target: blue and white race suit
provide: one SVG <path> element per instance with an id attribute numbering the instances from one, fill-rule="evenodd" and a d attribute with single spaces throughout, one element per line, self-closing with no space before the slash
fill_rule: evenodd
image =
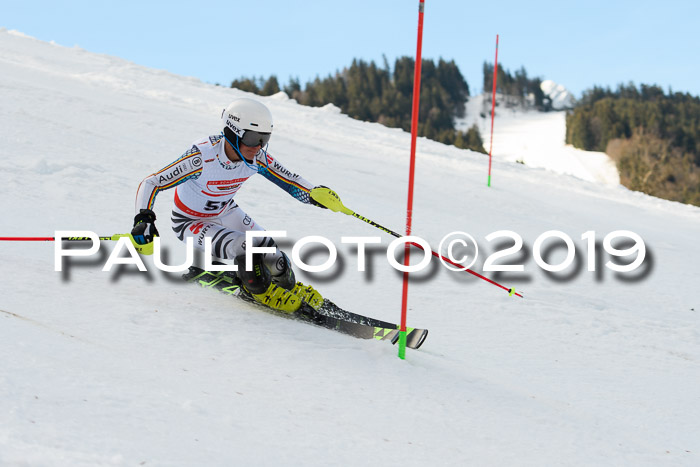
<path id="1" fill-rule="evenodd" d="M 260 174 L 303 203 L 311 204 L 309 193 L 314 185 L 286 168 L 265 151 L 258 151 L 253 164 L 229 160 L 224 149 L 225 139 L 220 135 L 198 140 L 177 160 L 144 179 L 139 186 L 136 198 L 136 214 L 142 209 L 153 209 L 156 197 L 160 191 L 175 188 L 174 201 L 171 220 L 173 229 L 180 240 L 185 241 L 189 237 L 193 238 L 195 247 L 204 248 L 204 238 L 212 238 L 212 254 L 219 259 L 232 260 L 237 256 L 245 253 L 245 232 L 249 230 L 264 230 L 235 203 L 234 196 L 246 180 L 256 174 Z M 282 256 L 278 249 L 276 254 L 266 255 L 265 262 L 274 274 L 282 267 Z M 257 239 L 256 246 L 276 246 L 271 238 L 263 237 Z"/>

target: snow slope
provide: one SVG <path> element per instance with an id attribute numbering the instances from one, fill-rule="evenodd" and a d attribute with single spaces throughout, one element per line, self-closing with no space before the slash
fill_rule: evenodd
<path id="1" fill-rule="evenodd" d="M 566 129 L 566 111 L 539 112 L 534 110 L 524 110 L 518 107 L 508 109 L 502 102 L 502 96 L 498 95 L 493 137 L 492 158 L 513 162 L 519 162 L 534 168 L 541 168 L 563 174 L 571 175 L 588 181 L 611 185 L 620 184 L 619 174 L 614 162 L 604 152 L 583 151 L 565 143 Z M 491 147 L 491 101 L 487 94 L 472 96 L 467 104 L 466 118 L 456 121 L 456 128 L 463 131 L 476 124 L 484 141 L 484 147 L 488 152 Z M 548 88 L 557 88 L 550 80 Z"/>
<path id="2" fill-rule="evenodd" d="M 700 461 L 700 342 L 698 284 L 700 209 L 652 198 L 614 185 L 599 184 L 495 158 L 492 188 L 486 188 L 487 161 L 483 156 L 421 139 L 418 146 L 414 232 L 436 246 L 446 233 L 461 229 L 475 236 L 482 250 L 474 269 L 480 270 L 486 256 L 505 247 L 484 237 L 503 228 L 519 233 L 525 249 L 502 260 L 526 265 L 523 273 L 486 274 L 525 293 L 522 300 L 467 274 L 448 271 L 435 262 L 410 285 L 409 324 L 431 329 L 424 347 L 399 360 L 393 345 L 361 340 L 275 316 L 155 270 L 150 257 L 148 274 L 129 266 L 100 272 L 112 245 L 103 244 L 101 257 L 70 260 L 63 273 L 54 272 L 53 243 L 0 243 L 0 465 L 63 466 L 128 465 L 206 466 L 251 465 L 698 465 Z M 103 235 L 130 230 L 136 186 L 144 176 L 177 158 L 196 138 L 216 132 L 219 109 L 245 93 L 138 66 L 120 59 L 42 42 L 8 31 L 0 31 L 0 236 L 52 235 L 55 230 L 91 230 Z M 394 230 L 403 229 L 410 137 L 400 130 L 352 120 L 329 108 L 306 108 L 280 95 L 262 99 L 276 118 L 270 152 L 310 180 L 333 187 L 348 207 Z M 383 251 L 392 238 L 351 217 L 302 205 L 261 178 L 249 181 L 236 199 L 256 221 L 272 230 L 288 230 L 286 245 L 307 235 L 323 235 L 337 244 L 342 263 L 327 273 L 298 275 L 344 307 L 382 319 L 399 320 L 401 276 L 388 265 Z M 587 272 L 585 231 L 595 231 L 597 241 L 617 229 L 631 230 L 643 237 L 649 253 L 640 272 L 619 275 L 603 267 L 609 256 L 600 254 L 596 272 Z M 535 264 L 532 252 L 536 238 L 552 228 L 567 233 L 576 244 L 576 263 L 560 273 L 546 274 Z M 184 259 L 183 249 L 168 227 L 171 192 L 161 194 L 155 208 L 171 265 Z M 343 236 L 382 235 L 382 247 L 370 251 L 367 273 L 359 273 L 353 248 L 339 242 Z M 563 260 L 563 249 L 554 249 L 548 257 L 552 265 Z M 326 258 L 319 252 L 308 261 L 318 264 Z"/>

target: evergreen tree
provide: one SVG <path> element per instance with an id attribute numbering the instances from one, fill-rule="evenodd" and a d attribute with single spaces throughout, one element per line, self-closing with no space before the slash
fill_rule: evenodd
<path id="1" fill-rule="evenodd" d="M 231 88 L 235 88 L 239 89 L 243 91 L 254 93 L 259 93 L 260 90 L 254 79 L 248 78 L 241 78 L 240 80 L 236 80 L 232 81 Z"/>
<path id="2" fill-rule="evenodd" d="M 665 93 L 660 87 L 645 85 L 638 87 L 631 83 L 619 85 L 615 91 L 596 86 L 586 91 L 576 107 L 567 116 L 567 126 L 566 141 L 579 148 L 606 152 L 616 160 L 622 183 L 629 188 L 669 199 L 698 204 L 700 189 L 700 98 L 681 93 Z"/>
<path id="3" fill-rule="evenodd" d="M 280 92 L 280 87 L 276 76 L 272 75 L 264 84 L 260 90 L 259 94 L 265 96 L 272 95 Z"/>
<path id="4" fill-rule="evenodd" d="M 300 99 L 300 96 L 302 92 L 301 86 L 299 78 L 290 78 L 289 82 L 283 89 L 286 94 L 291 98 L 297 100 L 299 103 Z"/>
<path id="5" fill-rule="evenodd" d="M 351 65 L 341 71 L 322 79 L 318 77 L 306 84 L 303 89 L 298 79 L 291 79 L 284 91 L 302 105 L 321 106 L 332 103 L 353 118 L 369 121 L 376 121 L 385 125 L 410 130 L 411 122 L 414 68 L 414 60 L 409 57 L 396 58 L 392 72 L 387 59 L 383 56 L 383 66 L 379 67 L 373 62 L 354 59 Z M 469 95 L 469 86 L 454 62 L 441 59 L 437 62 L 425 59 L 422 63 L 421 96 L 418 133 L 423 136 L 449 144 L 456 144 L 460 147 L 483 151 L 483 146 L 476 127 L 463 134 L 455 131 L 453 119 L 465 117 L 465 105 Z M 263 95 L 278 93 L 280 87 L 276 77 L 272 75 L 267 81 L 244 78 L 234 81 L 232 86 Z"/>
<path id="6" fill-rule="evenodd" d="M 500 64 L 498 65 L 497 88 L 497 93 L 505 96 L 506 100 L 506 105 L 529 105 L 529 99 L 533 99 L 533 103 L 536 109 L 544 111 L 551 109 L 546 101 L 546 97 L 541 88 L 541 78 L 529 78 L 524 67 L 522 67 L 513 74 Z M 483 80 L 484 92 L 490 94 L 493 88 L 493 77 L 494 65 L 485 61 L 482 68 L 483 74 Z"/>

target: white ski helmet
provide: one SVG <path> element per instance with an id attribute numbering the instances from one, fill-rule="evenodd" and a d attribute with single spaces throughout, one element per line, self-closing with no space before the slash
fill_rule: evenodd
<path id="1" fill-rule="evenodd" d="M 233 135 L 237 136 L 243 143 L 249 146 L 254 146 L 258 144 L 264 146 L 269 139 L 273 128 L 272 115 L 268 108 L 263 104 L 258 101 L 247 98 L 239 98 L 230 103 L 222 112 L 221 121 L 224 131 L 226 137 L 233 140 Z M 246 139 L 246 132 L 249 133 Z"/>

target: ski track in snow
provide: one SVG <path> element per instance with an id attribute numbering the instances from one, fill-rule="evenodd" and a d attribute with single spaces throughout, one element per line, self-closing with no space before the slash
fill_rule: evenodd
<path id="1" fill-rule="evenodd" d="M 147 275 L 125 266 L 108 274 L 100 271 L 112 246 L 104 243 L 99 258 L 69 260 L 64 273 L 54 272 L 53 243 L 0 244 L 0 354 L 0 465 L 78 466 L 113 465 L 477 465 L 700 465 L 700 401 L 698 395 L 700 347 L 698 284 L 700 209 L 625 190 L 605 157 L 574 150 L 563 145 L 563 114 L 514 114 L 497 112 L 492 188 L 486 188 L 487 159 L 482 155 L 419 139 L 413 231 L 436 247 L 443 235 L 459 229 L 473 234 L 482 250 L 475 271 L 495 249 L 484 237 L 505 228 L 523 237 L 525 252 L 502 259 L 525 264 L 524 273 L 501 273 L 496 280 L 525 293 L 521 300 L 469 275 L 451 272 L 436 264 L 409 287 L 409 325 L 431 329 L 425 345 L 401 361 L 388 343 L 359 340 L 259 311 L 256 307 L 156 271 L 149 257 Z M 130 230 L 136 189 L 142 178 L 176 159 L 196 138 L 217 132 L 219 111 L 234 98 L 249 94 L 138 66 L 120 59 L 42 42 L 11 31 L 0 30 L 0 194 L 4 236 L 51 236 L 55 230 L 92 230 L 103 236 Z M 335 189 L 349 208 L 398 232 L 404 222 L 409 134 L 341 115 L 331 106 L 310 109 L 278 95 L 260 99 L 273 111 L 276 131 L 269 152 L 304 177 Z M 290 233 L 285 245 L 308 235 L 323 235 L 337 244 L 342 265 L 326 274 L 298 274 L 346 309 L 394 322 L 400 318 L 401 277 L 377 249 L 368 259 L 368 274 L 357 273 L 354 249 L 340 243 L 341 236 L 382 236 L 382 249 L 394 239 L 355 219 L 302 205 L 258 176 L 241 189 L 236 200 L 261 226 Z M 595 273 L 586 271 L 587 245 L 580 235 L 593 230 L 599 243 L 607 233 L 622 229 L 638 233 L 649 248 L 641 279 L 632 282 L 604 267 L 608 255 L 602 254 Z M 531 258 L 534 239 L 547 230 L 561 230 L 574 239 L 577 263 L 560 274 L 544 274 Z M 172 192 L 164 192 L 155 204 L 159 228 L 172 265 L 184 261 L 184 249 L 167 226 Z M 473 97 L 466 118 L 483 126 Z M 553 265 L 565 258 L 562 249 L 554 249 L 549 259 Z M 488 147 L 488 129 L 480 128 Z"/>

